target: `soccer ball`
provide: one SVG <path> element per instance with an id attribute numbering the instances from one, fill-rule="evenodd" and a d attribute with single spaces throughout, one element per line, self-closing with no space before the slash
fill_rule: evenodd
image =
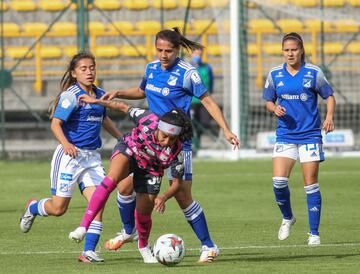
<path id="1" fill-rule="evenodd" d="M 156 241 L 154 248 L 154 254 L 158 262 L 164 265 L 171 266 L 177 264 L 182 261 L 185 255 L 185 248 L 184 241 L 178 236 L 174 234 L 166 234 L 159 237 Z"/>

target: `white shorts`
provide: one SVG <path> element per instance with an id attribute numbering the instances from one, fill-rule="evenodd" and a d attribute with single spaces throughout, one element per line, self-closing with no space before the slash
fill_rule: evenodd
<path id="1" fill-rule="evenodd" d="M 62 145 L 58 145 L 53 155 L 51 166 L 50 178 L 51 180 L 51 189 L 52 195 L 62 197 L 71 197 L 74 190 L 75 185 L 78 185 L 81 191 L 87 187 L 100 185 L 105 176 L 105 172 L 101 160 L 100 154 L 95 150 L 90 150 L 78 149 L 78 156 L 75 158 L 65 154 Z"/>
<path id="2" fill-rule="evenodd" d="M 274 147 L 273 154 L 273 158 L 278 157 L 283 157 L 290 158 L 295 160 L 300 159 L 300 163 L 318 161 L 325 161 L 324 153 L 322 148 L 322 144 L 317 143 L 315 144 L 292 144 L 280 142 L 276 142 Z"/>

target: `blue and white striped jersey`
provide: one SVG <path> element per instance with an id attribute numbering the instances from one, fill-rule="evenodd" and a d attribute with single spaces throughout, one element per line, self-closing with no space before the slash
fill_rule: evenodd
<path id="1" fill-rule="evenodd" d="M 99 148 L 102 144 L 100 136 L 100 133 L 103 120 L 106 114 L 106 108 L 97 104 L 78 103 L 78 97 L 82 94 L 88 94 L 77 84 L 75 84 L 62 93 L 53 117 L 64 121 L 62 127 L 63 131 L 69 142 L 80 148 L 93 150 Z M 102 89 L 95 87 L 96 94 L 96 98 L 100 98 L 105 92 Z"/>
<path id="2" fill-rule="evenodd" d="M 278 101 L 278 104 L 286 109 L 286 116 L 278 118 L 278 126 L 276 132 L 277 137 L 276 142 L 285 142 L 297 144 L 314 143 L 322 143 L 320 116 L 318 110 L 318 93 L 324 100 L 333 94 L 333 90 L 319 67 L 309 63 L 303 63 L 297 74 L 293 76 L 286 70 L 286 63 L 274 68 L 270 71 L 263 90 L 263 99 L 274 102 Z"/>

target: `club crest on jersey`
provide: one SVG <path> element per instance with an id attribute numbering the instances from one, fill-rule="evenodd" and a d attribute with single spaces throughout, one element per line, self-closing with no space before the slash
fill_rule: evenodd
<path id="1" fill-rule="evenodd" d="M 167 82 L 170 86 L 175 86 L 178 79 L 178 78 L 172 75 L 171 74 Z"/>
<path id="2" fill-rule="evenodd" d="M 303 79 L 303 87 L 308 88 L 312 87 L 311 86 L 311 81 L 313 80 L 309 79 Z"/>
<path id="3" fill-rule="evenodd" d="M 163 88 L 161 92 L 162 92 L 162 95 L 167 96 L 170 92 L 169 88 L 165 87 L 166 88 Z"/>

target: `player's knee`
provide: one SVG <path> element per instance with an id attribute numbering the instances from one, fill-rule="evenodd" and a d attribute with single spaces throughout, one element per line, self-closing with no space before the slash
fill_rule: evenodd
<path id="1" fill-rule="evenodd" d="M 67 210 L 67 208 L 61 207 L 57 208 L 56 207 L 53 211 L 53 216 L 59 217 L 63 215 L 64 215 Z"/>

